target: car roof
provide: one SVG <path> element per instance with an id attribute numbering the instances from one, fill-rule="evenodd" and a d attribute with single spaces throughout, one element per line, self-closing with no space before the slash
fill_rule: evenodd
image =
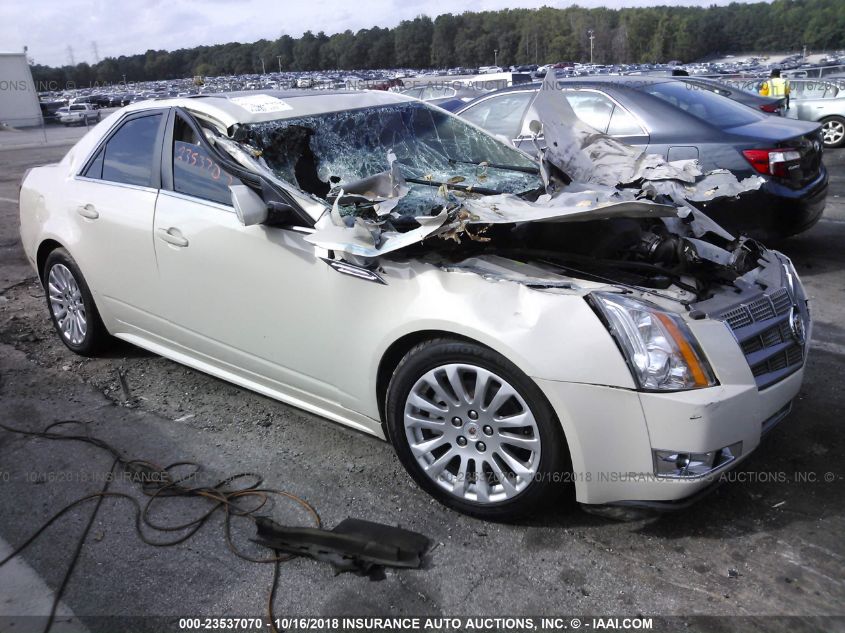
<path id="1" fill-rule="evenodd" d="M 616 84 L 626 86 L 641 86 L 645 84 L 657 84 L 686 79 L 682 77 L 660 77 L 633 75 L 625 76 L 594 76 L 557 78 L 558 86 L 563 88 L 569 85 L 580 86 Z M 517 91 L 536 91 L 542 87 L 543 82 L 531 82 L 511 86 L 486 93 L 479 98 L 484 98 L 492 95 Z"/>
<path id="2" fill-rule="evenodd" d="M 337 90 L 254 90 L 179 97 L 135 102 L 123 110 L 127 112 L 157 108 L 180 107 L 219 121 L 226 128 L 238 123 L 248 124 L 322 114 L 360 108 L 409 102 L 417 100 L 395 92 L 371 90 L 367 91 Z"/>

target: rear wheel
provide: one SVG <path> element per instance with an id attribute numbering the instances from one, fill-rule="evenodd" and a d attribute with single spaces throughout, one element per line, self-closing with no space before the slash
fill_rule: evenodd
<path id="1" fill-rule="evenodd" d="M 831 116 L 822 119 L 822 128 L 824 147 L 833 148 L 841 147 L 845 142 L 845 118 L 840 116 Z"/>
<path id="2" fill-rule="evenodd" d="M 448 339 L 437 339 L 417 345 L 401 360 L 388 389 L 386 412 L 389 435 L 404 466 L 419 485 L 444 504 L 465 513 L 488 518 L 505 518 L 522 514 L 533 509 L 556 489 L 569 460 L 559 422 L 547 401 L 535 383 L 504 357 L 478 344 Z"/>
<path id="3" fill-rule="evenodd" d="M 63 343 L 75 353 L 86 356 L 94 354 L 102 348 L 108 340 L 109 336 L 102 322 L 90 291 L 76 263 L 64 248 L 58 248 L 50 253 L 46 260 L 43 273 L 43 281 L 46 291 L 48 307 L 53 324 Z"/>

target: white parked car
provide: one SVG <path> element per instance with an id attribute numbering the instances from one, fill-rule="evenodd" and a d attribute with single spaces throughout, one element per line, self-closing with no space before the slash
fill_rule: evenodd
<path id="1" fill-rule="evenodd" d="M 73 104 L 57 109 L 56 114 L 59 122 L 67 126 L 74 124 L 86 125 L 90 123 L 101 121 L 101 113 L 90 104 L 84 103 L 82 104 Z"/>
<path id="2" fill-rule="evenodd" d="M 204 372 L 392 442 L 402 463 L 421 487 L 455 510 L 496 518 L 535 508 L 570 481 L 578 501 L 594 508 L 621 506 L 677 507 L 710 489 L 720 473 L 737 465 L 757 448 L 762 436 L 786 415 L 802 381 L 810 320 L 804 291 L 789 259 L 750 240 L 733 240 L 713 225 L 678 216 L 674 207 L 641 199 L 595 205 L 595 193 L 568 186 L 577 201 L 557 215 L 535 211 L 550 203 L 536 161 L 455 116 L 394 92 L 295 92 L 216 95 L 133 104 L 111 115 L 79 141 L 59 163 L 33 168 L 24 176 L 20 196 L 21 238 L 28 258 L 44 283 L 50 315 L 62 341 L 77 354 L 94 354 L 114 336 Z M 513 222 L 502 200 L 534 208 L 532 217 Z"/>

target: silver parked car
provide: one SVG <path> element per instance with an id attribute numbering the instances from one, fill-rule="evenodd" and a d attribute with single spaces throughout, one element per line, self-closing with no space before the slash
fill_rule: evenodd
<path id="1" fill-rule="evenodd" d="M 60 122 L 66 126 L 74 124 L 85 125 L 94 122 L 99 122 L 101 119 L 101 113 L 94 108 L 91 104 L 84 103 L 72 104 L 66 107 L 60 108 L 57 112 L 57 116 Z"/>
<path id="2" fill-rule="evenodd" d="M 845 142 L 845 79 L 835 80 L 801 79 L 803 80 L 790 80 L 790 105 L 786 112 L 786 117 L 822 123 L 823 139 L 825 147 L 841 147 Z"/>

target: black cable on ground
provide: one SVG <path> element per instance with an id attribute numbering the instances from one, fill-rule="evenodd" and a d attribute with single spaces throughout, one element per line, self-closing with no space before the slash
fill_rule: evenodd
<path id="1" fill-rule="evenodd" d="M 0 422 L 0 429 L 23 436 L 45 439 L 84 442 L 108 452 L 114 459 L 102 491 L 84 496 L 67 504 L 39 527 L 31 536 L 0 562 L 0 567 L 22 552 L 56 521 L 72 509 L 89 501 L 96 501 L 95 507 L 78 541 L 63 579 L 56 592 L 44 632 L 48 633 L 54 621 L 56 610 L 80 557 L 82 549 L 104 498 L 127 499 L 135 509 L 135 529 L 140 539 L 149 546 L 166 547 L 179 544 L 189 539 L 219 510 L 224 511 L 224 529 L 227 545 L 235 555 L 250 562 L 275 565 L 268 599 L 267 614 L 270 630 L 277 632 L 273 610 L 281 563 L 295 556 L 274 551 L 272 558 L 256 558 L 239 551 L 234 544 L 231 534 L 231 517 L 239 517 L 255 520 L 257 513 L 275 496 L 287 499 L 297 504 L 311 516 L 315 527 L 321 527 L 321 520 L 316 510 L 302 498 L 279 489 L 263 488 L 263 478 L 255 473 L 239 473 L 226 478 L 211 486 L 188 486 L 184 484 L 202 469 L 198 463 L 189 461 L 176 462 L 162 467 L 150 461 L 125 458 L 121 452 L 103 440 L 89 434 L 87 423 L 75 420 L 62 420 L 50 424 L 41 431 L 32 431 L 10 427 Z M 197 518 L 179 525 L 161 525 L 151 520 L 150 511 L 156 500 L 169 497 L 203 498 L 214 504 Z M 133 481 L 141 484 L 141 492 L 150 499 L 144 504 L 130 494 L 108 491 L 118 464 L 131 476 Z M 166 541 L 152 541 L 144 532 L 145 528 L 158 532 L 187 532 L 174 539 Z M 59 427 L 82 426 L 84 434 L 56 432 Z M 181 477 L 174 475 L 172 471 L 181 467 L 192 467 L 193 471 Z M 241 487 L 231 487 L 232 483 L 245 479 L 253 479 Z M 243 502 L 253 502 L 254 507 L 244 507 Z"/>

